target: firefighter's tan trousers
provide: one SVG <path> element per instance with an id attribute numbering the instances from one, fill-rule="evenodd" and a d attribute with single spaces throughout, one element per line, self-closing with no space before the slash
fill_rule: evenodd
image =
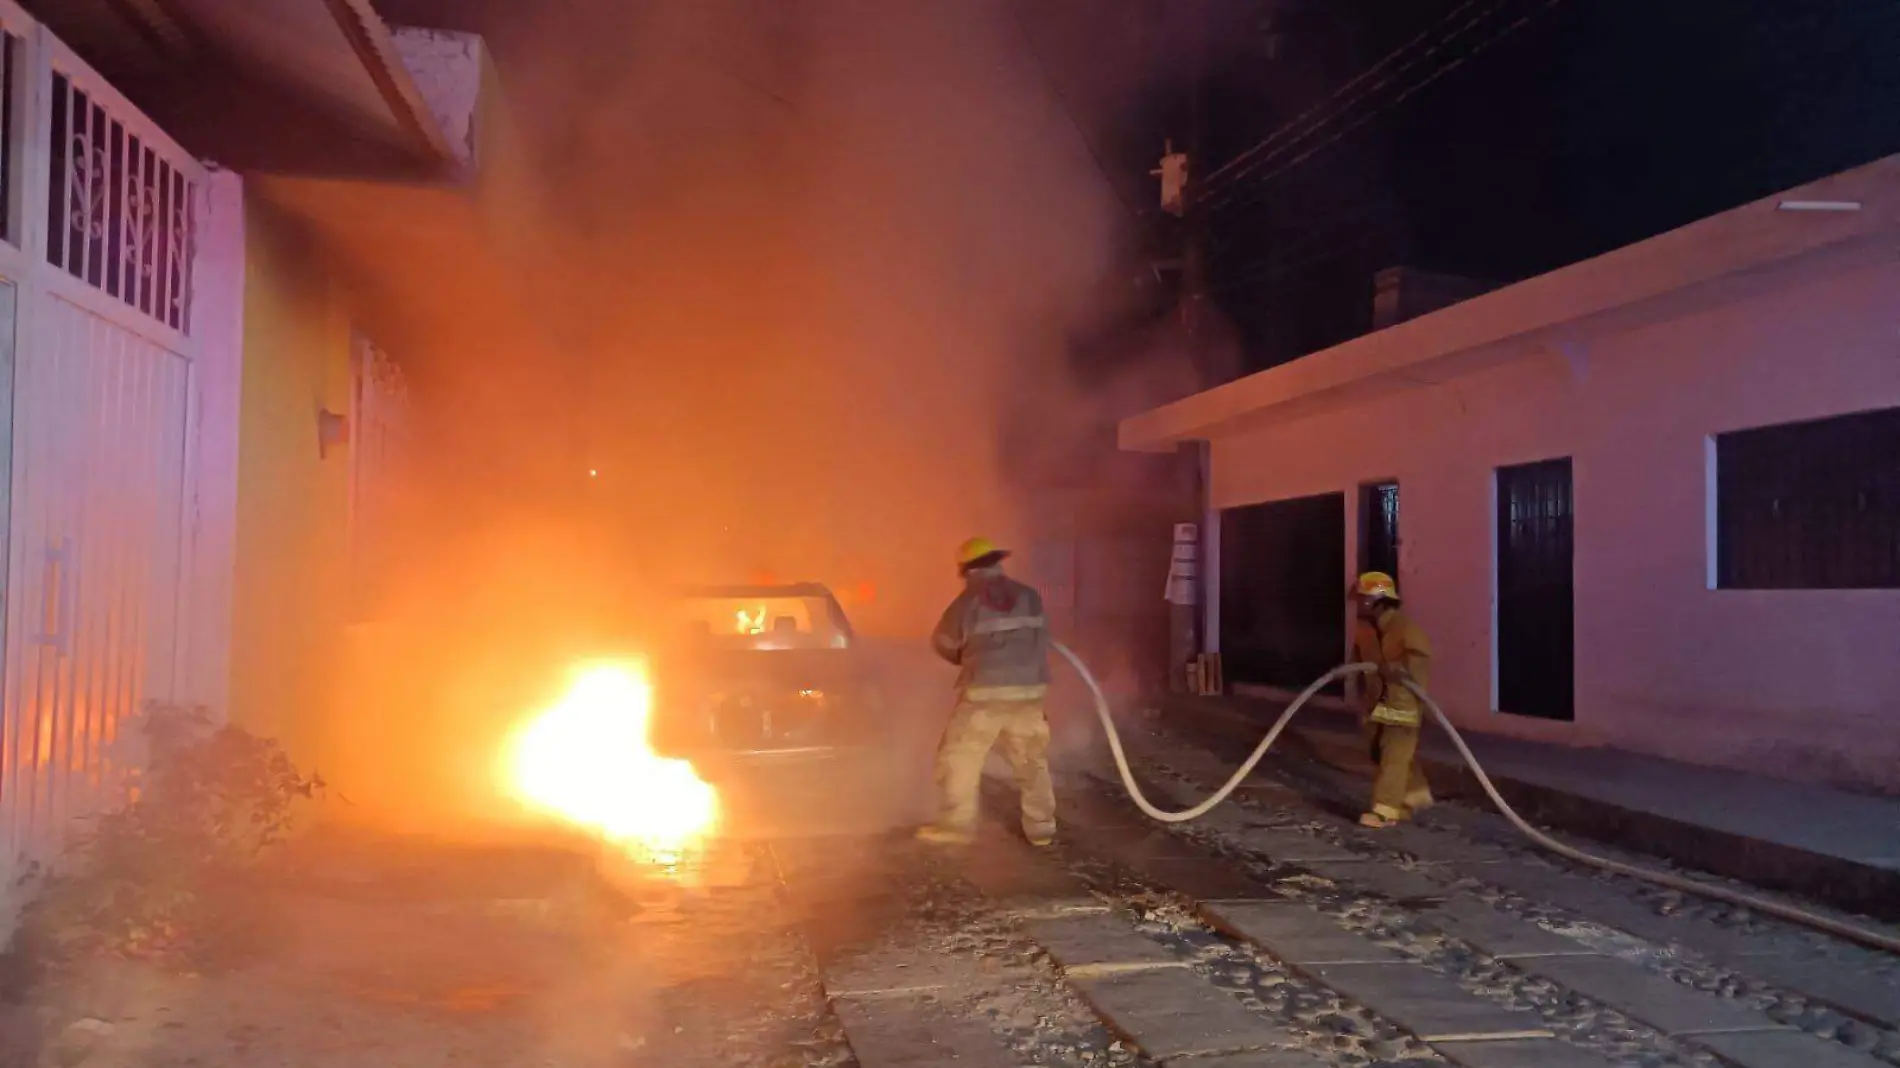
<path id="1" fill-rule="evenodd" d="M 974 833 L 978 816 L 978 794 L 983 766 L 992 747 L 999 741 L 1021 794 L 1023 831 L 1031 838 L 1052 836 L 1056 830 L 1054 797 L 1048 758 L 1050 730 L 1041 701 L 977 702 L 960 701 L 944 731 L 935 763 L 939 802 L 937 827 L 958 832 Z"/>
<path id="2" fill-rule="evenodd" d="M 1372 790 L 1372 812 L 1388 820 L 1402 819 L 1431 805 L 1433 800 L 1428 783 L 1415 761 L 1421 728 L 1415 726 L 1399 726 L 1368 721 L 1366 725 L 1372 752 L 1377 768 Z"/>

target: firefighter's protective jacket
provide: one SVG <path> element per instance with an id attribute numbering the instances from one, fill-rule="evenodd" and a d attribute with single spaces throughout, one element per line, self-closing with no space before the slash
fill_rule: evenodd
<path id="1" fill-rule="evenodd" d="M 1356 661 L 1380 665 L 1381 673 L 1365 677 L 1364 691 L 1369 701 L 1369 715 L 1375 722 L 1415 727 L 1420 721 L 1421 705 L 1416 695 L 1408 688 L 1389 677 L 1402 670 L 1422 687 L 1429 686 L 1428 674 L 1432 649 L 1423 631 L 1400 609 L 1393 607 L 1380 611 L 1373 620 L 1359 619 L 1355 625 L 1354 656 Z"/>
<path id="2" fill-rule="evenodd" d="M 1045 697 L 1049 681 L 1047 621 L 1039 592 L 1004 575 L 999 569 L 978 569 L 966 576 L 966 589 L 946 608 L 933 635 L 933 646 L 941 657 L 960 668 L 957 686 L 964 700 L 975 702 L 1036 701 Z"/>

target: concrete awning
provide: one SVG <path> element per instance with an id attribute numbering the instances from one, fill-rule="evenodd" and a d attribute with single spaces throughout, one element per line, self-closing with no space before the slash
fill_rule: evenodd
<path id="1" fill-rule="evenodd" d="M 1253 426 L 1283 422 L 1392 393 L 1428 387 L 1551 348 L 1584 359 L 1591 339 L 1608 331 L 1627 330 L 1784 283 L 1789 273 L 1893 255 L 1895 234 L 1900 234 L 1900 157 L 1896 155 L 1703 220 L 1656 237 L 1451 306 L 1128 418 L 1119 425 L 1119 446 L 1130 451 L 1171 451 L 1182 443 L 1219 437 Z"/>
<path id="2" fill-rule="evenodd" d="M 352 279 L 367 326 L 389 350 L 425 365 L 447 359 L 478 360 L 489 358 L 489 350 L 506 350 L 513 355 L 497 364 L 551 365 L 547 319 L 530 314 L 529 299 L 510 251 L 476 198 L 459 189 L 436 186 L 277 177 L 258 180 L 255 189 L 263 198 L 313 225 L 342 273 Z"/>
<path id="3" fill-rule="evenodd" d="M 41 0 L 27 4 L 38 18 L 191 151 L 238 170 L 354 176 L 432 176 L 453 171 L 458 156 L 399 54 L 390 29 L 364 0 Z"/>

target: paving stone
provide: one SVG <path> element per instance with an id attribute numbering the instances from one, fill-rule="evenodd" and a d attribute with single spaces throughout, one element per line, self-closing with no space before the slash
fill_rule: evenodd
<path id="1" fill-rule="evenodd" d="M 1280 893 L 1243 872 L 1236 861 L 1222 857 L 1205 856 L 1193 858 L 1149 858 L 1130 864 L 1141 876 L 1197 901 L 1231 900 L 1284 899 Z"/>
<path id="2" fill-rule="evenodd" d="M 1163 969 L 1072 980 L 1072 984 L 1109 1027 L 1151 1058 L 1163 1061 L 1183 1056 L 1284 1048 L 1294 1045 L 1294 1036 L 1267 1018 L 1246 1008 L 1233 996 L 1184 969 Z"/>
<path id="3" fill-rule="evenodd" d="M 893 898 L 872 902 L 861 902 L 854 908 L 828 908 L 810 911 L 795 917 L 821 967 L 830 967 L 835 961 L 863 956 L 888 945 L 893 932 L 904 928 L 909 922 L 906 906 L 902 901 Z"/>
<path id="4" fill-rule="evenodd" d="M 1247 903 L 1208 903 L 1199 909 L 1216 927 L 1262 946 L 1275 957 L 1290 964 L 1401 962 L 1404 958 L 1358 934 L 1341 928 L 1332 918 L 1301 904 Z"/>
<path id="5" fill-rule="evenodd" d="M 1823 957 L 1784 957 L 1756 956 L 1727 958 L 1718 956 L 1727 965 L 1770 984 L 1803 994 L 1849 1014 L 1890 1026 L 1900 1026 L 1900 987 L 1892 981 L 1868 974 L 1864 969 L 1849 967 Z"/>
<path id="6" fill-rule="evenodd" d="M 860 836 L 825 836 L 778 839 L 770 845 L 770 854 L 779 877 L 787 883 L 816 875 L 829 876 L 842 872 L 891 867 L 891 860 L 882 840 Z"/>
<path id="7" fill-rule="evenodd" d="M 1289 1048 L 1264 1050 L 1233 1054 L 1171 1058 L 1159 1062 L 1163 1068 L 1321 1068 L 1325 1063 L 1318 1054 L 1304 1049 Z"/>
<path id="8" fill-rule="evenodd" d="M 1474 841 L 1458 835 L 1441 832 L 1414 825 L 1401 825 L 1383 830 L 1375 840 L 1424 861 L 1437 862 L 1493 863 L 1510 859 L 1511 854 L 1497 845 Z"/>
<path id="9" fill-rule="evenodd" d="M 1157 823 L 1130 805 L 1112 802 L 1090 794 L 1065 794 L 1058 799 L 1058 823 L 1086 829 L 1105 830 L 1138 829 L 1146 831 L 1156 830 Z"/>
<path id="10" fill-rule="evenodd" d="M 972 1015 L 953 1015 L 921 999 L 859 1000 L 836 1001 L 834 1009 L 861 1068 L 932 1068 L 950 1062 L 968 1068 L 1017 1068 L 1021 1061 L 1002 1039 Z"/>
<path id="11" fill-rule="evenodd" d="M 1450 979 L 1413 963 L 1391 964 L 1348 964 L 1301 966 L 1300 970 L 1324 985 L 1429 1042 L 1480 1037 L 1550 1037 L 1536 1013 L 1504 1006 L 1477 996 Z"/>
<path id="12" fill-rule="evenodd" d="M 1448 886 L 1420 872 L 1399 867 L 1387 861 L 1364 860 L 1360 861 L 1318 861 L 1300 865 L 1315 874 L 1355 889 L 1369 890 L 1396 901 L 1426 900 L 1444 898 L 1450 891 Z"/>
<path id="13" fill-rule="evenodd" d="M 1306 799 L 1302 793 L 1282 784 L 1268 781 L 1255 781 L 1242 784 L 1236 791 L 1257 799 L 1269 801 L 1282 798 L 1290 801 L 1303 803 Z"/>
<path id="14" fill-rule="evenodd" d="M 781 889 L 785 899 L 795 906 L 811 911 L 819 911 L 842 908 L 869 907 L 879 902 L 897 899 L 906 876 L 893 872 L 877 876 L 868 876 L 861 873 L 835 878 L 803 879 L 785 884 Z"/>
<path id="15" fill-rule="evenodd" d="M 1258 853 L 1273 861 L 1299 864 L 1310 861 L 1339 860 L 1354 860 L 1358 855 L 1344 847 L 1315 836 L 1292 830 L 1256 827 L 1228 836 L 1234 845 L 1245 850 Z"/>
<path id="16" fill-rule="evenodd" d="M 1840 1044 L 1796 1031 L 1713 1034 L 1693 1037 L 1687 1040 L 1742 1068 L 1890 1068 L 1888 1063 Z"/>
<path id="17" fill-rule="evenodd" d="M 1468 1068 L 1610 1068 L 1611 1062 L 1583 1048 L 1555 1039 L 1508 1039 L 1489 1041 L 1433 1042 L 1433 1048 L 1453 1063 Z"/>
<path id="18" fill-rule="evenodd" d="M 1455 805 L 1436 805 L 1417 815 L 1414 822 L 1418 825 L 1433 829 L 1449 830 L 1482 841 L 1511 845 L 1521 845 L 1525 841 L 1523 835 L 1502 817 L 1486 808 L 1482 810 Z"/>
<path id="19" fill-rule="evenodd" d="M 1651 941 L 1668 942 L 1687 932 L 1682 929 L 1689 921 L 1664 917 L 1647 905 L 1629 896 L 1626 890 L 1598 880 L 1528 864 L 1459 867 L 1461 873 L 1513 892 L 1532 900 L 1568 910 L 1599 923 L 1620 929 Z"/>
<path id="20" fill-rule="evenodd" d="M 1859 969 L 1848 968 L 1822 957 L 1787 954 L 1781 939 L 1767 939 L 1685 917 L 1666 917 L 1609 883 L 1546 868 L 1523 865 L 1489 865 L 1465 870 L 1473 877 L 1578 914 L 1583 917 L 1659 944 L 1674 943 L 1737 971 L 1832 1006 L 1844 1012 L 1888 1026 L 1900 1026 L 1900 985 L 1871 978 Z"/>
<path id="21" fill-rule="evenodd" d="M 1022 925 L 1030 937 L 1045 948 L 1060 966 L 1066 969 L 1105 964 L 1135 964 L 1170 965 L 1180 963 L 1161 944 L 1143 935 L 1126 920 L 1112 915 L 1084 915 L 1080 916 L 1026 920 Z"/>
<path id="22" fill-rule="evenodd" d="M 1149 859 L 1205 859 L 1215 855 L 1205 847 L 1165 831 L 1152 830 L 1134 833 L 1098 834 L 1080 843 L 1085 848 L 1131 865 Z"/>
<path id="23" fill-rule="evenodd" d="M 999 904 L 1015 907 L 1037 902 L 1056 903 L 1062 902 L 1085 903 L 1095 900 L 1081 879 L 1056 865 L 1054 861 L 1030 854 L 1026 846 L 981 843 L 972 853 L 961 872 L 963 877 Z"/>
<path id="24" fill-rule="evenodd" d="M 1025 980 L 1032 973 L 1018 966 L 1000 966 L 991 970 L 980 969 L 973 960 L 922 952 L 916 947 L 895 947 L 841 953 L 823 964 L 823 981 L 827 995 L 833 998 L 871 998 L 930 993 L 966 995 L 1001 989 Z"/>
<path id="25" fill-rule="evenodd" d="M 1591 955 L 1593 951 L 1576 940 L 1553 933 L 1538 925 L 1507 914 L 1476 901 L 1459 900 L 1448 902 L 1420 914 L 1422 920 L 1442 933 L 1466 942 L 1491 957 L 1505 959 L 1524 956 L 1562 955 Z"/>
<path id="26" fill-rule="evenodd" d="M 1629 962 L 1610 957 L 1524 957 L 1511 962 L 1518 969 L 1547 979 L 1672 1035 L 1725 1031 L 1770 1030 L 1781 1027 L 1765 1015 L 1734 1002 L 1683 985 Z"/>

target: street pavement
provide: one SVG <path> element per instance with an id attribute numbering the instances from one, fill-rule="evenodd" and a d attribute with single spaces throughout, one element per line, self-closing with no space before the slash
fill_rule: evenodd
<path id="1" fill-rule="evenodd" d="M 1195 824 L 1162 827 L 1135 811 L 1106 767 L 1079 755 L 1066 762 L 1059 786 L 1063 831 L 1054 849 L 1031 849 L 1014 829 L 1012 788 L 999 775 L 986 785 L 984 833 L 969 849 L 924 848 L 907 835 L 929 794 L 927 739 L 888 766 L 785 768 L 723 786 L 732 806 L 729 838 L 665 871 L 605 862 L 580 850 L 469 850 L 425 843 L 392 843 L 380 854 L 306 848 L 275 889 L 299 935 L 261 964 L 228 975 L 123 979 L 43 1006 L 42 1064 L 222 1068 L 254 1065 L 574 1068 L 703 1065 L 1018 1068 L 1023 1065 L 1260 1068 L 1457 1065 L 1481 1068 L 1732 1065 L 1741 1068 L 1876 1068 L 1900 1064 L 1900 961 L 1825 936 L 1548 857 L 1483 810 L 1444 804 L 1405 828 L 1369 832 L 1352 822 L 1363 782 L 1328 765 L 1275 758 L 1229 803 Z M 1211 790 L 1238 758 L 1218 744 L 1132 723 L 1127 737 L 1147 789 L 1161 805 L 1184 806 Z M 1608 843 L 1585 843 L 1624 859 L 1666 866 Z"/>
<path id="2" fill-rule="evenodd" d="M 922 854 L 898 839 L 855 847 L 897 866 L 865 882 L 865 898 L 820 872 L 823 860 L 780 868 L 788 888 L 823 881 L 831 907 L 802 920 L 822 941 L 832 915 L 864 916 L 881 886 L 931 887 L 932 909 L 891 912 L 869 974 L 849 952 L 828 951 L 819 970 L 847 1040 L 864 1068 L 917 1064 L 1154 1064 L 1187 1066 L 1456 1064 L 1473 1066 L 1691 1065 L 1876 1067 L 1900 1061 L 1900 961 L 1824 936 L 1547 857 L 1488 814 L 1447 806 L 1398 831 L 1367 831 L 1352 823 L 1358 783 L 1309 765 L 1253 784 L 1236 803 L 1189 827 L 1164 831 L 1134 811 L 1102 767 L 1069 777 L 1062 792 L 1065 832 L 1055 850 L 1032 851 L 1009 830 L 1009 790 L 994 783 L 989 831 L 970 851 Z M 1150 731 L 1134 740 L 1143 777 L 1163 804 L 1186 806 L 1221 780 L 1234 757 Z M 990 1042 L 978 1042 L 969 1021 L 990 1021 Z M 1668 865 L 1599 844 L 1624 859 Z M 990 931 L 989 941 L 967 942 L 971 929 Z"/>

